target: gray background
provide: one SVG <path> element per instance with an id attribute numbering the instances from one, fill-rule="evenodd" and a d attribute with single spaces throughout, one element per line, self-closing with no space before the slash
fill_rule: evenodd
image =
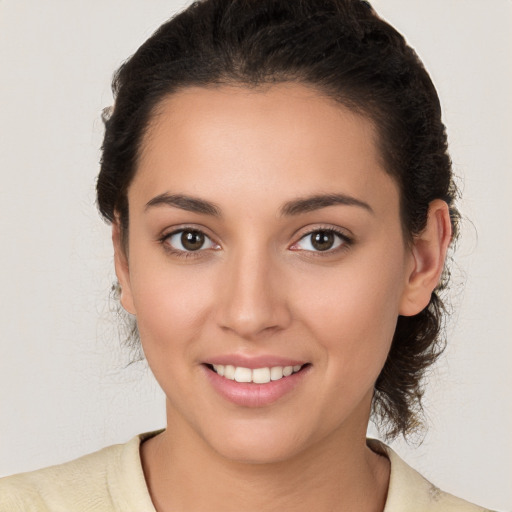
<path id="1" fill-rule="evenodd" d="M 67 460 L 164 425 L 164 400 L 144 365 L 126 367 L 131 355 L 120 348 L 108 298 L 113 271 L 109 229 L 97 217 L 94 205 L 94 185 L 102 136 L 101 109 L 111 104 L 110 79 L 113 70 L 169 16 L 188 2 L 155 0 L 45 0 L 0 0 L 0 297 L 0 476 Z M 512 4 L 509 0 L 374 0 L 374 7 L 403 33 L 427 65 L 442 98 L 454 166 L 464 194 L 462 209 L 467 218 L 456 256 L 453 299 L 457 309 L 449 325 L 450 344 L 441 362 L 430 376 L 426 404 L 430 427 L 421 447 L 393 444 L 404 458 L 441 487 L 468 499 L 500 510 L 512 510 L 512 371 L 512 180 L 511 176 Z"/>

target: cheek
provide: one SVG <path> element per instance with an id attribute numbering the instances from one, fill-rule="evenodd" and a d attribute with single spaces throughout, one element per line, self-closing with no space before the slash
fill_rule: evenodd
<path id="1" fill-rule="evenodd" d="M 138 325 L 145 351 L 151 351 L 153 345 L 157 350 L 171 351 L 190 344 L 195 338 L 199 337 L 201 330 L 205 324 L 210 312 L 214 290 L 210 282 L 211 278 L 208 272 L 200 269 L 183 266 L 138 264 L 134 258 L 133 268 L 137 270 L 132 273 L 131 282 Z"/>
<path id="2" fill-rule="evenodd" d="M 301 309 L 297 316 L 303 319 L 314 336 L 323 347 L 326 354 L 337 366 L 343 365 L 349 373 L 355 373 L 365 366 L 375 366 L 379 371 L 387 356 L 397 321 L 403 280 L 402 261 L 398 255 L 384 263 L 384 257 L 371 257 L 373 258 L 356 257 L 335 269 L 326 269 L 321 272 L 311 273 L 303 280 L 297 293 L 302 297 L 296 303 Z"/>
<path id="3" fill-rule="evenodd" d="M 203 338 L 210 313 L 212 287 L 208 286 L 207 277 L 198 271 L 189 271 L 167 265 L 159 266 L 144 265 L 142 271 L 134 276 L 132 285 L 137 316 L 137 321 L 142 347 L 152 373 L 176 408 L 186 408 L 186 403 L 194 401 L 193 389 L 187 385 L 193 377 L 198 368 L 200 343 L 197 341 Z"/>

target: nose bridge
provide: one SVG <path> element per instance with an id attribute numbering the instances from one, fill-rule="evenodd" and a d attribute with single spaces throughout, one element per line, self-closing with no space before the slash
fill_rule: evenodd
<path id="1" fill-rule="evenodd" d="M 225 262 L 222 287 L 223 287 L 222 299 L 219 304 L 220 314 L 219 320 L 222 327 L 230 330 L 245 338 L 251 338 L 263 332 L 272 329 L 276 330 L 285 327 L 289 320 L 289 316 L 283 290 L 280 284 L 278 264 L 275 257 L 269 249 L 251 243 L 247 243 L 231 253 Z"/>

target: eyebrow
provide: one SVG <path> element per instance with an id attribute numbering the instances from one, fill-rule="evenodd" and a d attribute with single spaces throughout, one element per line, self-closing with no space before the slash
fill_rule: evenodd
<path id="1" fill-rule="evenodd" d="M 369 204 L 351 196 L 344 194 L 322 194 L 320 195 L 315 195 L 290 201 L 284 204 L 280 212 L 282 216 L 293 216 L 313 211 L 335 205 L 339 205 L 354 206 L 362 208 L 368 211 L 369 213 L 374 214 L 374 211 Z"/>
<path id="2" fill-rule="evenodd" d="M 145 206 L 145 211 L 153 207 L 162 206 L 170 206 L 179 208 L 187 211 L 219 217 L 221 216 L 221 209 L 213 203 L 205 200 L 181 194 L 175 194 L 163 193 L 150 200 Z"/>
<path id="3" fill-rule="evenodd" d="M 373 214 L 374 212 L 370 205 L 365 202 L 351 196 L 344 194 L 321 194 L 293 200 L 285 203 L 280 210 L 280 216 L 294 216 L 335 205 L 339 205 L 354 206 L 362 208 Z M 145 206 L 145 211 L 152 207 L 163 206 L 170 206 L 196 213 L 209 215 L 217 217 L 221 217 L 221 211 L 219 207 L 213 203 L 206 200 L 193 197 L 181 194 L 175 194 L 163 193 L 150 200 Z"/>

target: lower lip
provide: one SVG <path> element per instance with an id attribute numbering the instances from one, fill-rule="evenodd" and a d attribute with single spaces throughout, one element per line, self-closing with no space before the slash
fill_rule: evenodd
<path id="1" fill-rule="evenodd" d="M 205 365 L 203 366 L 209 381 L 215 390 L 225 399 L 237 405 L 245 407 L 262 407 L 267 406 L 277 401 L 292 392 L 302 380 L 309 371 L 309 365 L 303 368 L 299 371 L 281 379 L 263 384 L 247 383 L 241 383 L 222 377 Z"/>

